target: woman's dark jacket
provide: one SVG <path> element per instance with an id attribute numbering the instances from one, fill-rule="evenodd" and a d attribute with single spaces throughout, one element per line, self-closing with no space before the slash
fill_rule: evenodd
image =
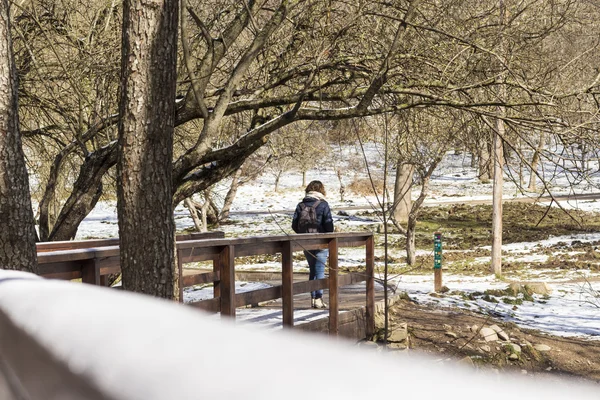
<path id="1" fill-rule="evenodd" d="M 298 219 L 301 212 L 300 204 L 304 203 L 308 207 L 313 206 L 316 201 L 321 201 L 318 205 L 315 210 L 317 219 L 318 231 L 319 233 L 332 232 L 334 231 L 333 221 L 330 208 L 327 202 L 323 200 L 318 200 L 313 197 L 305 197 L 297 206 L 294 214 L 292 224 L 292 228 L 294 232 L 298 233 Z"/>

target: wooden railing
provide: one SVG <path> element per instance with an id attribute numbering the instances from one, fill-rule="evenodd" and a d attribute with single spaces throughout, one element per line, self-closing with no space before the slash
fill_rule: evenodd
<path id="1" fill-rule="evenodd" d="M 281 298 L 283 303 L 283 327 L 292 327 L 294 320 L 294 295 L 322 289 L 329 289 L 329 334 L 337 334 L 339 329 L 338 317 L 339 311 L 339 287 L 365 281 L 366 285 L 366 333 L 369 337 L 374 331 L 374 245 L 372 232 L 360 233 L 342 233 L 308 234 L 227 239 L 214 239 L 210 238 L 183 240 L 177 242 L 178 265 L 180 280 L 180 298 L 183 298 L 183 288 L 204 283 L 214 283 L 214 295 L 212 299 L 204 300 L 189 304 L 194 307 L 235 317 L 236 308 Z M 111 245 L 100 247 L 44 252 L 40 243 L 38 257 L 40 275 L 50 278 L 67 279 L 82 278 L 82 282 L 100 285 L 105 285 L 104 275 L 119 272 L 119 246 Z M 247 256 L 268 254 L 272 255 L 282 253 L 282 285 L 241 293 L 235 293 L 235 258 Z M 329 248 L 328 278 L 294 283 L 292 259 L 295 251 L 323 249 Z M 345 247 L 361 247 L 365 246 L 365 271 L 343 274 L 338 274 L 338 249 Z M 183 276 L 183 264 L 200 261 L 212 261 L 213 271 Z"/>
<path id="2" fill-rule="evenodd" d="M 119 238 L 102 239 L 75 241 L 42 242 L 36 244 L 38 255 L 39 274 L 47 278 L 69 280 L 81 278 L 84 283 L 106 286 L 108 275 L 120 272 L 119 243 Z M 224 233 L 220 231 L 177 235 L 175 240 L 179 241 L 224 238 Z"/>

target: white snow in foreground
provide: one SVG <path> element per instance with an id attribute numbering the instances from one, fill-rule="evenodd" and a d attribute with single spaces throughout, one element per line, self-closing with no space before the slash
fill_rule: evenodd
<path id="1" fill-rule="evenodd" d="M 343 340 L 334 341 L 320 335 L 303 335 L 292 330 L 270 335 L 248 326 L 234 326 L 228 321 L 218 321 L 190 308 L 171 302 L 135 294 L 108 290 L 88 285 L 74 285 L 64 282 L 38 279 L 1 282 L 0 309 L 3 319 L 34 340 L 58 362 L 87 379 L 108 398 L 157 400 L 172 399 L 235 399 L 246 398 L 268 400 L 285 398 L 290 400 L 311 398 L 344 399 L 386 398 L 395 393 L 429 399 L 459 399 L 484 397 L 489 400 L 500 400 L 515 392 L 517 397 L 548 400 L 577 399 L 584 400 L 597 398 L 597 387 L 591 384 L 541 376 L 497 375 L 472 370 L 455 363 L 433 363 L 431 358 L 413 353 L 378 353 Z M 21 344 L 14 363 L 18 364 L 18 354 L 31 357 L 30 349 Z M 0 281 L 5 277 L 0 270 Z"/>

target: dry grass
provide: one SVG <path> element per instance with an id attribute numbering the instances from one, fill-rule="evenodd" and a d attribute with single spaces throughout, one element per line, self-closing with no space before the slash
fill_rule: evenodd
<path id="1" fill-rule="evenodd" d="M 369 178 L 355 178 L 347 187 L 348 190 L 358 195 L 366 196 L 375 194 L 373 190 L 373 185 L 374 183 L 378 195 L 383 195 L 383 180 L 377 178 L 373 178 L 373 184 Z"/>

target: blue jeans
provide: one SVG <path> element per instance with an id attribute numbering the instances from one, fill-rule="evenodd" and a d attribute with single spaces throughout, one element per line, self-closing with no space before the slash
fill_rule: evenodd
<path id="1" fill-rule="evenodd" d="M 304 254 L 308 262 L 310 271 L 309 276 L 309 280 L 321 279 L 325 277 L 325 267 L 327 262 L 327 258 L 329 254 L 329 249 L 323 249 L 321 250 L 316 250 L 304 251 Z M 317 291 L 311 292 L 311 298 L 323 298 L 323 290 L 319 290 Z"/>

